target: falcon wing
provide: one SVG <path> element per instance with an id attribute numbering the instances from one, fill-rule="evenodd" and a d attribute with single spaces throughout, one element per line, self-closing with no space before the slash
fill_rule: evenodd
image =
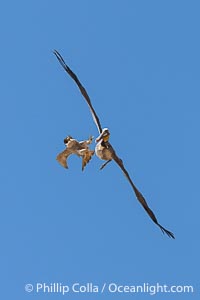
<path id="1" fill-rule="evenodd" d="M 58 154 L 56 158 L 56 159 L 63 167 L 68 169 L 67 160 L 68 156 L 72 154 L 74 152 L 70 151 L 72 150 L 66 149 L 65 150 Z"/>
<path id="2" fill-rule="evenodd" d="M 83 171 L 87 163 L 89 163 L 89 162 L 94 154 L 95 151 L 93 150 L 90 150 L 86 151 L 84 155 L 82 157 L 82 171 Z"/>
<path id="3" fill-rule="evenodd" d="M 76 83 L 80 90 L 84 98 L 85 98 L 88 105 L 92 114 L 93 119 L 98 129 L 99 133 L 103 132 L 102 131 L 102 128 L 98 117 L 93 107 L 90 99 L 85 89 L 82 85 L 78 78 L 77 77 L 73 72 L 66 64 L 64 60 L 57 50 L 53 50 L 55 51 L 53 52 L 56 56 L 58 60 L 64 69 L 72 78 Z"/>
<path id="4" fill-rule="evenodd" d="M 138 200 L 146 211 L 155 224 L 159 226 L 163 233 L 166 233 L 169 237 L 174 238 L 175 238 L 173 233 L 169 231 L 159 224 L 155 215 L 151 209 L 149 207 L 144 197 L 143 196 L 136 187 L 132 181 L 128 173 L 123 164 L 122 160 L 116 155 L 115 151 L 114 150 L 113 157 L 113 158 L 118 165 L 121 169 L 131 185 L 133 189 Z"/>

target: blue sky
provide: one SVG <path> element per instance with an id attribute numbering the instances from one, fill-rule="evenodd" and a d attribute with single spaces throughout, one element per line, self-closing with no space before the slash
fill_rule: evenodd
<path id="1" fill-rule="evenodd" d="M 1 119 L 1 212 L 1 293 L 4 299 L 111 299 L 149 299 L 151 294 L 109 293 L 71 293 L 65 294 L 36 292 L 36 283 L 59 283 L 70 286 L 76 282 L 84 284 L 89 282 L 98 285 L 113 283 L 121 285 L 163 284 L 170 285 L 193 285 L 194 294 L 173 293 L 173 299 L 199 299 L 200 289 L 199 255 L 200 251 L 199 234 L 200 221 L 199 216 L 199 150 L 200 68 L 199 13 L 200 5 L 198 1 L 58 1 L 19 1 L 5 1 L 1 6 Z M 174 232 L 176 240 L 166 237 L 151 220 L 137 201 L 127 180 L 114 162 L 99 172 L 101 161 L 95 156 L 82 173 L 79 157 L 70 157 L 68 171 L 61 167 L 55 160 L 56 155 L 64 149 L 63 138 L 69 134 L 81 141 L 91 135 L 96 137 L 98 133 L 87 106 L 72 79 L 67 76 L 52 53 L 54 48 L 60 52 L 86 88 L 103 126 L 111 130 L 110 141 L 123 161 L 137 187 L 141 190 L 162 225 Z M 171 299 L 171 293 L 156 294 L 155 299 Z M 25 292 L 25 284 L 33 284 L 33 292 Z"/>

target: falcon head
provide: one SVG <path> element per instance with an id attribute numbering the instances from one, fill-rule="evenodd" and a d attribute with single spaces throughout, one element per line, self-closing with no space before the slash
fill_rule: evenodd
<path id="1" fill-rule="evenodd" d="M 73 139 L 71 136 L 67 136 L 64 140 L 64 143 L 66 146 L 68 142 Z"/>

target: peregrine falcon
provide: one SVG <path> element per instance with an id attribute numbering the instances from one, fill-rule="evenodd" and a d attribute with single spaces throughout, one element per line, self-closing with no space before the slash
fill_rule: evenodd
<path id="1" fill-rule="evenodd" d="M 56 158 L 59 163 L 65 168 L 68 168 L 67 159 L 71 154 L 75 154 L 80 157 L 82 157 L 82 170 L 84 170 L 84 168 L 86 165 L 90 160 L 94 154 L 95 151 L 89 149 L 88 145 L 92 143 L 93 137 L 89 137 L 89 139 L 87 140 L 78 142 L 78 141 L 74 139 L 70 136 L 67 136 L 64 140 L 64 144 L 66 145 L 66 149 L 60 153 L 58 155 Z"/>

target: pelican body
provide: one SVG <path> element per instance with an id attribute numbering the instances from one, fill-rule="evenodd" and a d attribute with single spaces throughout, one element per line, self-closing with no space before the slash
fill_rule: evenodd
<path id="1" fill-rule="evenodd" d="M 106 128 L 105 128 L 100 135 L 96 140 L 97 144 L 95 148 L 95 153 L 100 159 L 109 161 L 113 159 L 113 154 L 114 150 L 108 141 L 109 139 L 110 133 L 108 129 Z"/>

